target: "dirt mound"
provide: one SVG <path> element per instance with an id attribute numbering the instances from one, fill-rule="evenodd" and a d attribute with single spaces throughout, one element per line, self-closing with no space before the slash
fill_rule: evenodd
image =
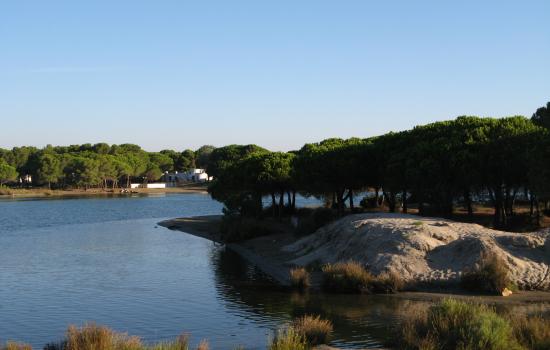
<path id="1" fill-rule="evenodd" d="M 347 216 L 328 225 L 290 245 L 283 247 L 284 251 L 294 254 L 295 258 L 288 263 L 303 266 L 315 263 L 330 263 L 352 259 L 363 263 L 374 273 L 389 271 L 397 272 L 405 281 L 456 281 L 464 271 L 474 266 L 483 252 L 496 254 L 506 262 L 511 278 L 518 286 L 528 289 L 546 289 L 550 287 L 550 232 L 520 233 L 503 232 L 486 228 L 476 224 L 460 223 L 438 218 L 426 218 L 402 214 L 378 214 L 359 214 Z"/>

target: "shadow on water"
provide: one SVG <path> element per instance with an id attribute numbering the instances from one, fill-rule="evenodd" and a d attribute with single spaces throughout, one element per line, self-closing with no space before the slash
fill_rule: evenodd
<path id="1" fill-rule="evenodd" d="M 331 320 L 334 325 L 334 339 L 331 344 L 335 346 L 346 346 L 347 348 L 382 347 L 385 339 L 388 339 L 399 318 L 399 308 L 409 307 L 411 303 L 418 307 L 428 307 L 429 303 L 416 301 L 402 300 L 385 296 L 337 295 L 331 295 L 319 293 L 298 293 L 285 291 L 280 288 L 271 280 L 232 251 L 221 247 L 212 251 L 211 259 L 215 274 L 217 291 L 222 299 L 233 307 L 239 308 L 242 312 L 246 312 L 248 317 L 274 330 L 281 325 L 305 314 L 315 314 Z"/>

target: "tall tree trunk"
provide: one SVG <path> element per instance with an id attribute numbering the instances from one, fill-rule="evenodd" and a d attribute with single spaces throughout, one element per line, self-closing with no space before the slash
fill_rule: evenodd
<path id="1" fill-rule="evenodd" d="M 278 213 L 279 219 L 282 217 L 284 208 L 284 191 L 282 190 L 280 191 L 279 204 L 279 211 Z"/>
<path id="2" fill-rule="evenodd" d="M 289 191 L 287 191 L 287 198 L 289 211 L 292 212 L 292 205 L 291 192 Z"/>
<path id="3" fill-rule="evenodd" d="M 495 228 L 503 228 L 506 224 L 506 214 L 504 206 L 504 198 L 503 192 L 501 187 L 493 189 L 493 198 L 495 211 L 494 216 L 494 224 Z"/>
<path id="4" fill-rule="evenodd" d="M 294 212 L 296 208 L 296 190 L 293 190 L 292 193 L 292 212 Z"/>
<path id="5" fill-rule="evenodd" d="M 379 193 L 380 189 L 379 187 L 375 187 L 375 206 L 376 208 L 379 207 L 380 203 L 379 202 Z"/>
<path id="6" fill-rule="evenodd" d="M 473 221 L 473 211 L 471 195 L 469 190 L 467 189 L 465 190 L 464 191 L 464 196 L 465 206 L 467 210 L 469 220 L 472 221 Z"/>
<path id="7" fill-rule="evenodd" d="M 394 213 L 396 209 L 396 196 L 395 191 L 391 190 L 390 191 L 388 196 L 388 193 L 384 191 L 383 194 L 385 199 L 388 204 L 388 208 L 390 213 Z"/>
<path id="8" fill-rule="evenodd" d="M 253 202 L 255 203 L 254 216 L 258 218 L 261 218 L 263 213 L 263 208 L 262 195 L 259 193 L 254 192 L 252 195 Z"/>
<path id="9" fill-rule="evenodd" d="M 354 200 L 353 192 L 352 188 L 351 190 L 350 188 L 348 193 L 349 199 L 350 209 L 353 214 L 354 211 L 354 203 L 353 198 Z"/>
<path id="10" fill-rule="evenodd" d="M 407 201 L 407 194 L 406 190 L 403 190 L 402 195 L 402 209 L 403 213 L 407 213 L 408 212 Z"/>
<path id="11" fill-rule="evenodd" d="M 339 190 L 337 194 L 337 205 L 338 215 L 339 217 L 343 216 L 344 210 L 344 198 L 343 198 L 345 190 Z"/>
<path id="12" fill-rule="evenodd" d="M 425 208 L 423 198 L 423 194 L 422 190 L 421 190 L 417 192 L 418 209 L 418 213 L 420 216 L 424 216 L 425 212 Z"/>
<path id="13" fill-rule="evenodd" d="M 271 193 L 272 201 L 272 217 L 275 218 L 276 216 L 276 202 L 275 193 L 273 192 Z"/>

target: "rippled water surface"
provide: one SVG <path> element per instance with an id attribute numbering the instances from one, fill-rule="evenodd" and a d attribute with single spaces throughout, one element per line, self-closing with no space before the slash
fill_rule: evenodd
<path id="1" fill-rule="evenodd" d="M 320 314 L 331 319 L 335 325 L 334 345 L 344 345 L 348 347 L 379 347 L 399 317 L 399 311 L 414 302 L 384 297 L 307 295 L 292 294 L 280 291 L 264 276 L 233 253 L 207 240 L 157 226 L 157 222 L 166 218 L 221 213 L 221 205 L 203 194 L 177 194 L 179 195 L 99 198 L 24 200 L 0 200 L 0 341 L 9 339 L 28 342 L 39 349 L 46 343 L 60 340 L 68 324 L 80 325 L 87 321 L 108 325 L 117 330 L 140 336 L 149 343 L 173 338 L 182 332 L 189 332 L 195 342 L 207 337 L 213 349 L 231 349 L 238 344 L 250 349 L 264 349 L 269 334 L 289 320 L 305 313 Z"/>

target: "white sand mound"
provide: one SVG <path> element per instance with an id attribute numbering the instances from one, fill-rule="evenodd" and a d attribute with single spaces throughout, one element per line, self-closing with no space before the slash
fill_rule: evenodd
<path id="1" fill-rule="evenodd" d="M 462 272 L 474 266 L 479 259 L 482 252 L 493 253 L 503 258 L 510 272 L 510 277 L 518 286 L 528 289 L 550 289 L 550 233 L 541 231 L 533 233 L 517 233 L 505 232 L 489 229 L 476 224 L 460 223 L 438 218 L 427 218 L 403 214 L 391 214 L 377 213 L 349 215 L 328 225 L 290 245 L 283 248 L 284 251 L 294 253 L 296 258 L 289 263 L 303 266 L 313 263 L 331 263 L 341 261 L 353 260 L 363 263 L 374 273 L 392 271 L 400 275 L 405 281 L 448 281 L 457 280 Z"/>

